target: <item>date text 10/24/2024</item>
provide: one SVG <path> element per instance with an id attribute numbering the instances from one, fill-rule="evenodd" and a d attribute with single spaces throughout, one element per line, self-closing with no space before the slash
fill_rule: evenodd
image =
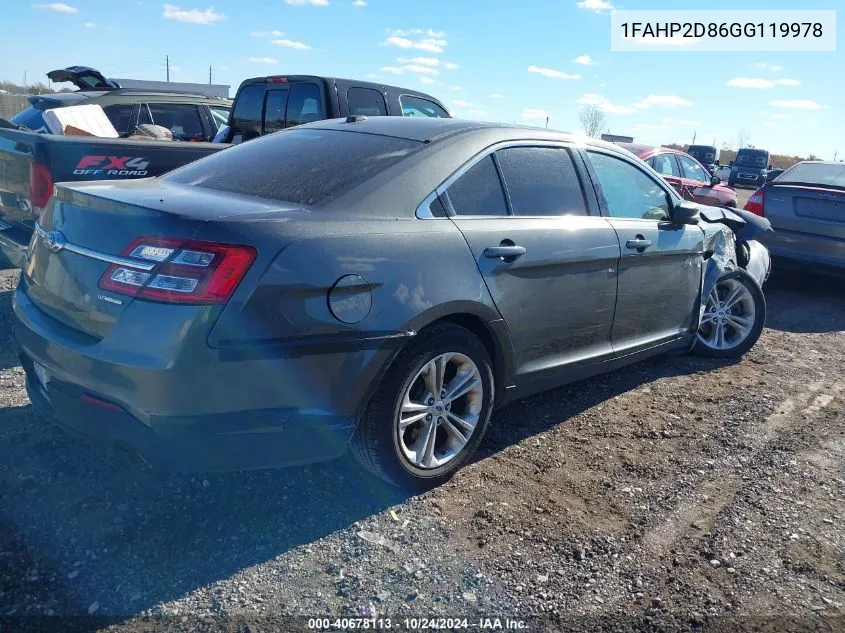
<path id="1" fill-rule="evenodd" d="M 309 618 L 308 623 L 308 629 L 318 631 L 375 630 L 404 630 L 411 631 L 434 630 L 504 630 L 525 631 L 528 627 L 526 621 L 517 619 L 488 617 L 472 618 L 410 618 Z"/>

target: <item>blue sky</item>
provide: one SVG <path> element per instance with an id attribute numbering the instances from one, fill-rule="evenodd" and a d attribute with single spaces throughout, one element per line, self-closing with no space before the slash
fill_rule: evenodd
<path id="1" fill-rule="evenodd" d="M 146 0 L 67 0 L 59 4 L 46 1 L 15 7 L 23 28 L 4 22 L 0 44 L 0 78 L 21 82 L 25 71 L 30 82 L 45 81 L 48 70 L 78 64 L 96 67 L 108 76 L 164 80 L 164 55 L 171 56 L 171 81 L 207 81 L 211 64 L 215 82 L 236 86 L 247 77 L 278 73 L 319 74 L 377 80 L 421 89 L 440 98 L 459 117 L 543 125 L 547 115 L 553 128 L 574 131 L 580 128 L 578 114 L 585 103 L 605 110 L 609 131 L 650 143 L 690 142 L 696 133 L 698 142 L 734 145 L 743 128 L 754 145 L 780 153 L 845 158 L 843 122 L 843 52 L 761 53 L 741 52 L 610 52 L 609 8 L 632 9 L 708 8 L 713 9 L 793 9 L 796 3 L 779 0 L 711 0 L 697 4 L 672 0 L 467 0 L 172 0 L 171 4 Z M 811 0 L 799 3 L 801 9 L 837 9 L 842 0 Z"/>

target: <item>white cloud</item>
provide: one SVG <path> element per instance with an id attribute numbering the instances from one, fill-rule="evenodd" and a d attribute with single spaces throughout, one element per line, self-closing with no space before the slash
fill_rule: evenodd
<path id="1" fill-rule="evenodd" d="M 527 120 L 535 120 L 539 119 L 544 120 L 552 115 L 546 110 L 534 108 L 527 108 L 522 111 L 521 118 Z"/>
<path id="2" fill-rule="evenodd" d="M 783 66 L 772 65 L 765 63 L 756 63 L 751 65 L 752 67 L 759 70 L 766 70 L 774 72 L 778 72 L 784 70 Z"/>
<path id="3" fill-rule="evenodd" d="M 419 76 L 419 81 L 424 84 L 429 84 L 436 83 L 435 80 L 427 76 L 423 75 Z"/>
<path id="4" fill-rule="evenodd" d="M 457 70 L 459 67 L 459 65 L 455 63 L 449 62 L 444 62 L 443 65 L 447 70 Z"/>
<path id="5" fill-rule="evenodd" d="M 58 3 L 41 4 L 34 5 L 37 9 L 48 10 L 61 13 L 77 13 L 78 9 L 77 8 L 64 3 L 60 3 L 56 2 Z"/>
<path id="6" fill-rule="evenodd" d="M 495 99 L 503 99 L 503 95 L 498 93 L 491 93 L 489 96 L 490 98 Z"/>
<path id="7" fill-rule="evenodd" d="M 84 25 L 87 28 L 95 28 L 96 26 L 96 24 L 92 22 L 85 22 Z"/>
<path id="8" fill-rule="evenodd" d="M 395 67 L 389 66 L 387 67 L 383 67 L 379 70 L 382 72 L 386 72 L 386 73 L 399 75 L 404 73 L 404 68 L 400 67 Z"/>
<path id="9" fill-rule="evenodd" d="M 482 117 L 488 115 L 486 114 L 488 113 L 483 110 L 479 109 L 474 109 L 469 111 L 472 116 L 478 117 Z"/>
<path id="10" fill-rule="evenodd" d="M 828 107 L 813 100 L 803 99 L 798 100 L 780 100 L 770 101 L 769 105 L 773 107 L 800 110 L 820 110 Z"/>
<path id="11" fill-rule="evenodd" d="M 297 6 L 303 6 L 307 5 L 316 6 L 322 7 L 329 6 L 329 0 L 284 0 L 286 5 Z"/>
<path id="12" fill-rule="evenodd" d="M 546 77 L 559 79 L 572 80 L 581 79 L 581 76 L 577 74 L 568 74 L 564 72 L 549 68 L 541 67 L 535 65 L 531 65 L 527 68 L 528 72 L 540 74 Z"/>
<path id="13" fill-rule="evenodd" d="M 591 65 L 598 65 L 589 55 L 582 55 L 574 59 L 574 63 L 588 66 Z"/>
<path id="14" fill-rule="evenodd" d="M 775 128 L 775 129 L 780 127 L 778 124 L 773 121 L 767 121 L 764 123 L 764 127 L 771 128 Z"/>
<path id="15" fill-rule="evenodd" d="M 269 31 L 255 31 L 251 32 L 251 36 L 259 38 L 267 37 L 268 36 L 281 37 L 285 34 L 278 30 L 273 30 Z"/>
<path id="16" fill-rule="evenodd" d="M 650 95 L 642 100 L 633 104 L 633 107 L 643 109 L 654 107 L 672 108 L 679 107 L 689 107 L 693 105 L 693 102 L 676 95 Z"/>
<path id="17" fill-rule="evenodd" d="M 631 129 L 636 130 L 647 130 L 666 129 L 667 126 L 663 124 L 638 124 Z"/>
<path id="18" fill-rule="evenodd" d="M 779 85 L 786 86 L 796 86 L 800 85 L 800 81 L 792 79 L 783 79 L 771 80 L 759 78 L 753 78 L 737 77 L 728 81 L 727 85 L 732 87 L 758 89 L 769 89 Z"/>
<path id="19" fill-rule="evenodd" d="M 452 89 L 454 91 L 461 91 L 464 89 L 460 86 L 453 86 Z"/>
<path id="20" fill-rule="evenodd" d="M 615 104 L 608 98 L 596 93 L 587 93 L 577 100 L 576 102 L 583 105 L 590 105 L 595 106 L 602 111 L 607 113 L 624 115 L 625 114 L 630 114 L 636 111 L 633 107 Z"/>
<path id="21" fill-rule="evenodd" d="M 310 46 L 302 42 L 288 39 L 276 39 L 272 40 L 272 44 L 278 46 L 300 50 L 311 50 Z"/>
<path id="22" fill-rule="evenodd" d="M 413 64 L 404 66 L 404 70 L 408 72 L 423 74 L 428 75 L 438 75 L 439 71 L 431 67 Z"/>
<path id="23" fill-rule="evenodd" d="M 446 35 L 443 31 L 412 29 L 410 30 L 388 30 L 388 36 L 383 45 L 396 47 L 404 49 L 415 49 L 433 53 L 442 53 L 449 42 L 445 39 Z"/>
<path id="24" fill-rule="evenodd" d="M 278 60 L 268 57 L 253 57 L 249 58 L 249 62 L 264 64 L 279 64 Z"/>
<path id="25" fill-rule="evenodd" d="M 480 107 L 470 102 L 463 100 L 455 100 L 451 102 L 456 106 L 463 107 L 477 109 Z"/>
<path id="26" fill-rule="evenodd" d="M 610 11 L 615 8 L 613 4 L 604 0 L 583 0 L 576 3 L 578 7 L 586 10 L 590 10 L 600 14 L 603 11 Z"/>
<path id="27" fill-rule="evenodd" d="M 362 8 L 367 6 L 367 1 L 365 0 L 356 0 L 353 2 L 353 6 L 357 8 Z"/>
<path id="28" fill-rule="evenodd" d="M 772 119 L 781 120 L 793 119 L 795 115 L 783 113 L 775 113 L 770 115 L 771 120 Z"/>
<path id="29" fill-rule="evenodd" d="M 398 58 L 397 61 L 404 64 L 415 64 L 429 66 L 439 66 L 440 60 L 436 58 L 428 57 L 415 57 L 413 58 Z"/>
<path id="30" fill-rule="evenodd" d="M 184 10 L 177 6 L 169 4 L 165 4 L 162 16 L 166 19 L 170 19 L 182 22 L 207 25 L 215 22 L 222 21 L 225 17 L 223 14 L 215 12 L 213 7 L 202 10 L 196 8 Z"/>

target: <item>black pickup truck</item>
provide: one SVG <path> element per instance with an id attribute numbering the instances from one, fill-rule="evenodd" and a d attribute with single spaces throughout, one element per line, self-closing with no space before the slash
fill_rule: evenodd
<path id="1" fill-rule="evenodd" d="M 14 266 L 22 267 L 35 222 L 57 182 L 148 178 L 157 176 L 214 152 L 258 136 L 311 121 L 357 115 L 370 116 L 396 116 L 451 117 L 445 107 L 433 97 L 413 90 L 359 81 L 310 76 L 275 76 L 249 79 L 241 84 L 233 104 L 228 126 L 221 129 L 216 143 L 149 141 L 47 135 L 23 131 L 0 119 L 0 265 L 4 258 Z"/>

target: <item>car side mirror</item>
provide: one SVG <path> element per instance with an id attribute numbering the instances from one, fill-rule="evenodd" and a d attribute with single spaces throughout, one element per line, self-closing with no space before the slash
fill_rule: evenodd
<path id="1" fill-rule="evenodd" d="M 677 225 L 694 225 L 699 223 L 699 214 L 700 210 L 698 205 L 689 201 L 683 201 L 674 206 L 672 216 L 673 223 Z"/>
<path id="2" fill-rule="evenodd" d="M 779 176 L 780 174 L 779 172 L 771 171 L 766 175 L 766 182 L 770 182 Z"/>
<path id="3" fill-rule="evenodd" d="M 710 186 L 713 187 L 719 185 L 722 181 L 720 177 L 715 175 L 712 175 L 710 179 Z"/>
<path id="4" fill-rule="evenodd" d="M 720 161 L 717 159 L 714 164 L 717 166 L 720 166 Z"/>
<path id="5" fill-rule="evenodd" d="M 735 161 L 731 160 L 729 163 L 729 166 L 733 167 L 735 165 Z"/>
<path id="6" fill-rule="evenodd" d="M 770 164 L 771 165 L 768 165 L 767 169 L 770 170 L 774 169 L 772 168 L 774 167 Z"/>

